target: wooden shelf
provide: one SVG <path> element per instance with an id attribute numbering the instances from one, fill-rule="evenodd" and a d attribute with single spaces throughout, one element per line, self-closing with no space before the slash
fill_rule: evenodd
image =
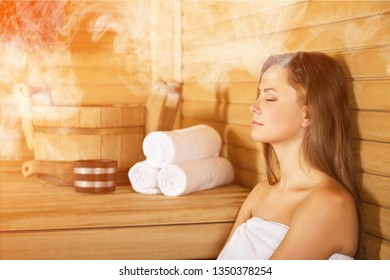
<path id="1" fill-rule="evenodd" d="M 130 186 L 118 186 L 115 192 L 107 194 L 91 194 L 74 192 L 73 187 L 60 186 L 35 178 L 24 178 L 20 171 L 22 162 L 11 162 L 1 161 L 0 212 L 0 259 L 209 259 L 216 258 L 224 243 L 241 205 L 250 189 L 236 185 L 229 185 L 178 197 L 168 197 L 161 195 L 145 195 L 134 192 Z"/>

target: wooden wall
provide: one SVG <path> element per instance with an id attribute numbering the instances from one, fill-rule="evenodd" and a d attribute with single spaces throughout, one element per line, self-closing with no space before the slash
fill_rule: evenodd
<path id="1" fill-rule="evenodd" d="M 75 70 L 77 81 L 83 93 L 81 103 L 84 105 L 106 105 L 117 104 L 140 103 L 145 103 L 147 99 L 146 92 L 146 88 L 149 84 L 143 84 L 138 77 L 140 70 L 142 70 L 148 83 L 151 83 L 151 71 L 150 60 L 148 64 L 140 65 L 137 64 L 137 56 L 128 51 L 125 53 L 115 53 L 114 48 L 115 37 L 118 35 L 112 32 L 107 32 L 96 42 L 92 40 L 93 34 L 87 29 L 93 18 L 93 14 L 89 17 L 85 17 L 81 24 L 70 45 L 72 61 L 70 67 Z M 127 64 L 133 60 L 133 64 Z M 131 46 L 131 41 L 128 45 Z"/>
<path id="2" fill-rule="evenodd" d="M 345 67 L 351 96 L 351 114 L 353 118 L 354 136 L 355 174 L 359 182 L 365 219 L 365 241 L 368 249 L 366 259 L 390 259 L 390 60 L 390 1 L 283 1 L 175 1 L 172 6 L 166 1 L 152 1 L 151 12 L 151 58 L 142 65 L 137 65 L 129 71 L 124 62 L 138 59 L 130 48 L 123 54 L 113 53 L 114 33 L 108 31 L 97 42 L 93 42 L 87 25 L 93 14 L 84 19 L 70 46 L 72 61 L 70 67 L 75 70 L 77 80 L 84 93 L 82 101 L 83 105 L 98 104 L 104 105 L 119 103 L 144 103 L 148 97 L 135 94 L 135 89 L 144 87 L 136 77 L 141 71 L 153 81 L 158 78 L 183 80 L 183 101 L 181 113 L 181 126 L 185 127 L 199 123 L 206 123 L 216 128 L 224 138 L 222 154 L 230 159 L 234 165 L 237 183 L 252 188 L 265 174 L 261 144 L 254 142 L 250 139 L 250 120 L 249 105 L 254 101 L 261 64 L 270 53 L 293 51 L 322 51 L 334 57 Z M 23 159 L 32 157 L 31 151 L 23 150 Z M 171 62 L 162 62 L 163 57 Z M 159 20 L 164 18 L 164 26 Z"/>
<path id="3" fill-rule="evenodd" d="M 75 69 L 77 80 L 84 93 L 82 101 L 82 105 L 99 104 L 104 105 L 111 104 L 146 103 L 154 82 L 158 80 L 169 82 L 173 80 L 180 81 L 181 77 L 181 18 L 180 1 L 91 1 L 86 4 L 75 4 L 83 16 L 80 26 L 72 39 L 70 47 L 72 60 L 71 67 Z M 102 23 L 103 28 L 93 28 L 94 23 Z M 103 36 L 99 36 L 100 32 Z"/>
<path id="4" fill-rule="evenodd" d="M 351 112 L 353 123 L 354 170 L 360 187 L 365 223 L 365 243 L 367 248 L 366 259 L 390 259 L 390 76 L 390 1 L 291 1 L 287 2 L 275 1 L 239 2 L 223 1 L 195 3 L 182 1 L 183 88 L 184 98 L 182 109 L 182 126 L 185 127 L 199 123 L 206 123 L 216 128 L 223 137 L 224 143 L 222 154 L 232 161 L 236 174 L 236 182 L 252 188 L 265 174 L 261 145 L 250 140 L 250 126 L 251 116 L 248 106 L 254 101 L 258 81 L 255 69 L 246 61 L 242 65 L 214 60 L 222 57 L 218 54 L 231 47 L 230 53 L 240 59 L 237 50 L 241 45 L 243 54 L 250 56 L 245 44 L 250 43 L 272 47 L 263 49 L 256 62 L 260 67 L 267 54 L 289 51 L 322 51 L 334 57 L 345 67 L 351 98 Z M 228 68 L 228 75 L 220 75 L 222 83 L 212 75 L 207 76 L 205 69 L 213 68 L 217 75 Z M 218 62 L 222 68 L 218 69 Z"/>

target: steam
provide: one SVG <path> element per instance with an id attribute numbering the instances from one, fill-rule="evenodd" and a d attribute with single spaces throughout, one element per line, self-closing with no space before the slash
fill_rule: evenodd
<path id="1" fill-rule="evenodd" d="M 92 40 L 98 44 L 106 32 L 115 34 L 111 51 L 121 57 L 117 62 L 121 67 L 121 72 L 117 74 L 132 94 L 147 94 L 154 80 L 170 80 L 174 78 L 193 81 L 207 88 L 229 83 L 233 75 L 240 75 L 240 71 L 248 73 L 256 79 L 259 75 L 262 61 L 271 54 L 310 49 L 320 34 L 342 42 L 346 48 L 358 48 L 381 32 L 380 17 L 373 17 L 368 26 L 360 26 L 364 21 L 350 22 L 344 30 L 339 30 L 332 34 L 323 34 L 321 27 L 313 28 L 316 32 L 298 42 L 289 36 L 288 30 L 292 28 L 298 29 L 307 23 L 308 13 L 307 7 L 308 2 L 295 0 L 277 1 L 182 1 L 178 0 L 155 1 L 0 1 L 0 110 L 0 158 L 20 158 L 19 138 L 30 130 L 28 121 L 32 119 L 34 105 L 67 105 L 80 106 L 83 90 L 78 84 L 77 76 L 71 62 L 70 45 L 82 21 L 87 18 L 91 18 L 88 28 Z M 390 76 L 390 63 L 387 51 L 381 54 L 387 62 L 387 71 Z M 135 85 L 127 77 L 136 74 L 139 84 Z M 175 20 L 181 21 L 183 32 L 175 25 Z M 179 64 L 181 76 L 174 73 Z M 179 46 L 173 41 L 182 36 Z M 177 50 L 184 46 L 184 54 Z M 191 26 L 185 26 L 189 21 Z"/>
<path id="2" fill-rule="evenodd" d="M 118 73 L 121 80 L 129 89 L 133 94 L 143 94 L 148 93 L 151 85 L 150 74 L 151 76 L 151 2 L 139 1 L 130 1 L 120 3 L 116 2 L 108 3 L 96 2 L 93 7 L 94 13 L 98 14 L 97 18 L 90 22 L 89 31 L 92 35 L 92 40 L 96 42 L 107 32 L 112 32 L 116 34 L 113 44 L 113 52 L 117 54 L 124 54 L 124 60 L 120 62 L 123 69 L 125 69 L 124 73 Z M 146 86 L 143 88 L 137 88 L 127 81 L 126 77 L 129 76 L 129 73 L 137 73 L 137 77 L 141 84 Z M 126 53 L 131 53 L 135 55 L 127 57 Z"/>
<path id="3" fill-rule="evenodd" d="M 205 42 L 200 33 L 190 32 L 183 39 L 184 44 L 188 43 L 189 49 L 184 58 L 185 62 L 184 79 L 191 79 L 208 88 L 214 84 L 226 84 L 231 80 L 230 74 L 239 71 L 247 72 L 253 77 L 257 78 L 260 72 L 262 61 L 271 54 L 289 51 L 285 44 L 288 37 L 278 37 L 277 33 L 284 30 L 288 30 L 289 26 L 296 24 L 302 19 L 306 12 L 305 5 L 298 13 L 286 8 L 278 8 L 278 15 L 273 12 L 274 7 L 286 5 L 291 6 L 299 1 L 282 1 L 284 2 L 248 1 L 242 2 L 236 1 L 218 2 L 223 8 L 216 10 L 212 8 L 213 2 L 202 2 L 194 1 L 186 4 L 186 17 L 194 17 L 201 14 L 199 19 L 203 26 L 207 26 L 213 38 L 211 42 Z M 236 19 L 233 24 L 224 20 L 224 16 L 219 15 L 220 10 L 224 11 L 227 19 Z M 257 13 L 259 5 L 265 8 L 261 14 Z"/>
<path id="4" fill-rule="evenodd" d="M 67 39 L 60 33 L 66 19 L 66 2 L 62 1 L 1 1 L 0 6 L 1 13 L 0 26 L 0 107 L 1 111 L 0 128 L 1 139 L 0 154 L 0 159 L 18 159 L 21 155 L 19 140 L 22 135 L 33 133 L 32 118 L 32 105 L 44 106 L 53 105 L 79 105 L 82 95 L 82 91 L 78 86 L 74 71 L 71 66 L 71 55 Z M 26 139 L 28 146 L 32 147 L 31 139 Z M 54 116 L 46 116 L 50 118 Z"/>

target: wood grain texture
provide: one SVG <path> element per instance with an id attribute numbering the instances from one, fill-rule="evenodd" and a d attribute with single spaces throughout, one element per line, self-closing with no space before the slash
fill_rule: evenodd
<path id="1" fill-rule="evenodd" d="M 114 51 L 116 36 L 115 32 L 106 32 L 96 41 L 92 40 L 92 35 L 89 29 L 93 15 L 86 15 L 81 19 L 81 23 L 78 30 L 74 35 L 70 44 L 71 56 L 70 68 L 74 69 L 75 77 L 82 94 L 81 102 L 83 105 L 112 104 L 147 103 L 147 98 L 146 93 L 150 91 L 152 68 L 150 64 L 150 58 L 145 57 L 145 61 L 140 61 L 138 56 L 133 48 L 126 53 Z M 134 44 L 133 40 L 128 40 L 129 45 Z M 127 5 L 123 2 L 122 4 L 118 1 L 116 5 Z M 140 72 L 142 72 L 142 79 L 140 79 Z"/>
<path id="2" fill-rule="evenodd" d="M 72 187 L 55 185 L 35 178 L 23 178 L 21 172 L 21 161 L 9 162 L 1 161 L 0 208 L 0 242 L 0 259 L 153 259 L 200 259 L 215 258 L 223 245 L 243 201 L 251 189 L 236 185 L 230 185 L 179 197 L 168 197 L 161 195 L 146 195 L 135 193 L 129 185 L 117 186 L 116 191 L 108 194 L 96 195 L 75 192 Z"/>
<path id="3" fill-rule="evenodd" d="M 388 62 L 388 57 L 390 57 L 390 48 L 387 43 L 382 46 L 376 46 L 368 48 L 350 49 L 342 50 L 338 49 L 327 50 L 321 49 L 317 50 L 325 53 L 339 61 L 348 79 L 388 79 L 389 74 L 387 69 L 389 61 Z M 192 59 L 194 57 L 200 57 L 204 55 L 202 52 L 208 52 L 203 50 L 201 51 L 189 51 L 183 53 L 183 71 L 190 72 L 199 69 L 208 69 L 213 62 L 207 60 L 200 62 L 194 67 Z M 255 80 L 258 77 L 255 77 L 245 69 L 241 67 L 235 67 L 229 73 L 229 82 L 233 81 L 242 83 Z M 214 81 L 210 75 L 203 78 L 203 84 L 211 83 Z M 197 83 L 196 77 L 189 76 L 186 82 Z M 287 50 L 283 49 L 281 50 L 274 50 L 273 53 L 290 52 L 294 51 L 294 49 Z M 311 51 L 311 49 L 297 48 L 300 50 Z M 258 63 L 261 65 L 265 60 L 264 59 Z M 365 63 L 370 60 L 369 64 Z"/>
<path id="4" fill-rule="evenodd" d="M 383 176 L 361 172 L 355 172 L 355 176 L 357 179 L 358 185 L 361 193 L 361 197 L 362 201 L 369 202 L 369 203 L 383 207 L 390 210 L 390 177 L 386 176 Z"/>
<path id="5" fill-rule="evenodd" d="M 233 223 L 226 223 L 177 225 L 100 228 L 90 230 L 86 229 L 39 231 L 17 232 L 13 233 L 7 232 L 1 233 L 0 246 L 0 259 L 11 260 L 15 259 L 62 260 L 146 260 L 161 259 L 165 260 L 172 259 L 215 259 L 223 247 Z"/>
<path id="6" fill-rule="evenodd" d="M 390 176 L 390 168 L 389 170 L 390 162 L 390 143 L 386 143 L 369 141 L 361 141 L 355 140 L 353 143 L 353 152 L 355 168 L 358 170 L 367 172 L 367 173 L 380 175 L 385 176 Z"/>
<path id="7" fill-rule="evenodd" d="M 222 154 L 231 160 L 235 168 L 236 177 L 235 182 L 251 188 L 264 177 L 264 166 L 261 162 L 261 146 L 251 140 L 249 136 L 251 115 L 247 107 L 255 100 L 258 83 L 258 75 L 242 66 L 229 68 L 227 80 L 215 81 L 214 76 L 205 74 L 200 81 L 197 75 L 202 72 L 197 69 L 207 69 L 216 63 L 208 53 L 217 45 L 252 45 L 259 46 L 259 42 L 264 42 L 264 52 L 278 53 L 288 51 L 317 51 L 324 52 L 335 58 L 342 66 L 346 75 L 350 100 L 353 147 L 354 172 L 360 190 L 366 221 L 366 259 L 390 259 L 388 212 L 390 208 L 390 132 L 389 121 L 390 104 L 389 53 L 390 35 L 389 22 L 390 4 L 386 1 L 302 1 L 291 3 L 273 2 L 271 5 L 268 1 L 263 5 L 248 5 L 241 9 L 227 3 L 198 4 L 199 8 L 208 6 L 203 21 L 199 21 L 199 16 L 194 11 L 195 4 L 183 3 L 183 72 L 193 74 L 185 77 L 183 92 L 182 125 L 188 126 L 200 123 L 211 125 L 219 132 L 224 142 Z M 277 19 L 282 15 L 294 15 L 293 19 L 288 21 L 267 21 L 267 19 Z M 233 53 L 221 62 L 227 65 L 234 64 Z M 257 60 L 260 66 L 265 58 L 260 56 Z M 244 32 L 237 32 L 242 26 L 247 26 Z M 203 57 L 198 61 L 193 57 Z M 262 28 L 251 28 L 258 25 Z"/>
<path id="8" fill-rule="evenodd" d="M 370 234 L 386 240 L 390 240 L 390 210 L 385 208 L 366 203 L 362 203 L 364 221 L 365 231 Z"/>
<path id="9" fill-rule="evenodd" d="M 367 234 L 364 237 L 364 244 L 365 248 L 364 259 L 373 260 L 390 260 L 390 242 L 386 240 Z"/>

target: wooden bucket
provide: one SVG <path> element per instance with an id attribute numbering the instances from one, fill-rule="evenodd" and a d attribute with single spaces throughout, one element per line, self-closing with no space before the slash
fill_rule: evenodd
<path id="1" fill-rule="evenodd" d="M 34 159 L 42 161 L 70 161 L 98 159 L 107 159 L 116 160 L 118 171 L 117 175 L 118 183 L 128 183 L 127 173 L 131 166 L 137 162 L 144 160 L 144 156 L 142 152 L 142 144 L 145 134 L 145 106 L 140 104 L 132 105 L 104 106 L 82 106 L 78 107 L 66 106 L 33 106 L 33 124 L 34 128 L 33 139 Z"/>

